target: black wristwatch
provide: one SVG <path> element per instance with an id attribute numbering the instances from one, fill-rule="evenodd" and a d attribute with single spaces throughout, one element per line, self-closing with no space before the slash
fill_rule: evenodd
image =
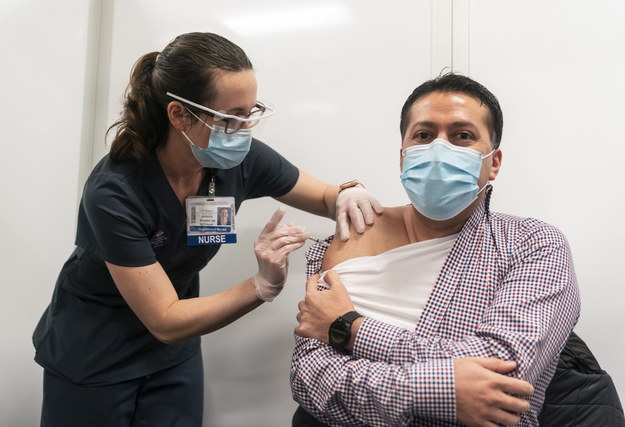
<path id="1" fill-rule="evenodd" d="M 354 310 L 341 316 L 338 316 L 334 322 L 330 325 L 328 333 L 329 337 L 329 344 L 335 348 L 342 349 L 349 343 L 351 336 L 351 327 L 353 322 L 358 318 L 363 316 Z"/>

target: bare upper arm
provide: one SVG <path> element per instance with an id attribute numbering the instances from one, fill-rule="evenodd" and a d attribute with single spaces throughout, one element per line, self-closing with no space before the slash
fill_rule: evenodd
<path id="1" fill-rule="evenodd" d="M 349 259 L 365 256 L 370 256 L 379 253 L 380 236 L 384 231 L 385 227 L 384 223 L 380 219 L 380 214 L 373 225 L 367 225 L 363 234 L 357 233 L 354 229 L 353 224 L 350 224 L 350 233 L 351 237 L 346 241 L 342 241 L 337 233 L 331 243 L 324 256 L 322 267 L 323 271 L 329 270 L 338 264 Z"/>
<path id="2" fill-rule="evenodd" d="M 376 214 L 375 222 L 371 225 L 367 225 L 363 234 L 355 232 L 351 223 L 350 230 L 351 237 L 346 241 L 341 241 L 337 233 L 335 236 L 325 254 L 322 266 L 323 271 L 329 270 L 338 264 L 349 259 L 366 256 L 373 256 L 389 250 L 409 243 L 408 239 L 406 235 L 403 217 L 403 207 L 395 207 L 391 208 L 385 207 L 383 214 Z"/>

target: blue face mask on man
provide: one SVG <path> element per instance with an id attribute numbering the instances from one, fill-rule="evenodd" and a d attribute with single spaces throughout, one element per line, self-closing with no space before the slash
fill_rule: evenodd
<path id="1" fill-rule="evenodd" d="M 485 156 L 479 152 L 469 148 L 456 146 L 442 139 L 436 139 L 429 144 L 411 146 L 402 151 L 404 157 L 401 178 L 402 183 L 415 209 L 428 218 L 441 221 L 453 218 L 465 209 L 476 200 L 479 194 L 486 186 L 479 188 L 478 183 L 483 159 L 491 155 L 494 151 Z"/>

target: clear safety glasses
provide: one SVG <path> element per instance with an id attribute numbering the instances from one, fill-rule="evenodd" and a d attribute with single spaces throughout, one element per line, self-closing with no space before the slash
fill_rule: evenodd
<path id="1" fill-rule="evenodd" d="M 240 130 L 246 123 L 249 128 L 255 126 L 260 120 L 268 117 L 274 114 L 274 109 L 257 100 L 255 105 L 248 115 L 243 117 L 229 114 L 213 110 L 209 108 L 186 99 L 167 91 L 167 95 L 173 98 L 203 111 L 217 121 L 223 121 L 225 124 L 225 134 L 233 134 Z"/>

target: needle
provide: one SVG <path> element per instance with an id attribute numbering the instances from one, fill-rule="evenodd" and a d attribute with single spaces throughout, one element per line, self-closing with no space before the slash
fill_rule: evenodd
<path id="1" fill-rule="evenodd" d="M 308 236 L 307 239 L 311 240 L 325 246 L 329 246 L 329 244 L 323 240 L 321 239 L 310 236 Z"/>
<path id="2" fill-rule="evenodd" d="M 316 238 L 309 235 L 307 238 L 308 239 L 315 242 L 325 246 L 328 247 L 329 247 L 329 243 L 328 243 L 322 239 Z M 281 223 L 277 225 L 280 228 L 286 227 L 287 225 Z"/>

